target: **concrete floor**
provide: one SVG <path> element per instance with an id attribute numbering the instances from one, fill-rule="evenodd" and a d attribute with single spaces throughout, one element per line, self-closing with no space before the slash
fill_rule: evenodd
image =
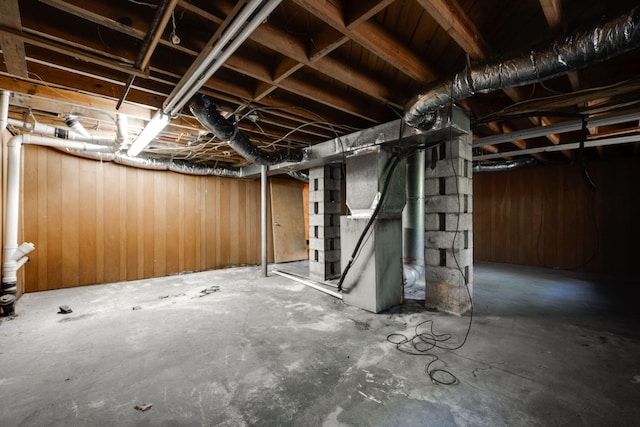
<path id="1" fill-rule="evenodd" d="M 454 386 L 433 385 L 424 372 L 427 359 L 400 353 L 385 338 L 393 332 L 411 334 L 416 324 L 433 318 L 436 332 L 451 333 L 461 339 L 470 319 L 424 311 L 420 303 L 409 301 L 403 306 L 378 316 L 343 304 L 339 300 L 279 276 L 260 278 L 260 268 L 248 267 L 24 295 L 17 305 L 18 316 L 0 322 L 0 426 L 106 426 L 285 425 L 308 426 L 515 426 L 640 425 L 640 338 L 637 299 L 623 290 L 632 283 L 581 274 L 478 262 L 475 267 L 475 312 L 469 341 L 459 351 L 434 351 L 460 382 Z M 304 271 L 306 263 L 280 265 L 284 270 Z M 74 309 L 72 314 L 56 314 L 63 303 Z M 134 405 L 152 403 L 152 408 L 144 412 L 134 410 Z M 217 285 L 218 291 L 202 295 L 201 290 Z"/>

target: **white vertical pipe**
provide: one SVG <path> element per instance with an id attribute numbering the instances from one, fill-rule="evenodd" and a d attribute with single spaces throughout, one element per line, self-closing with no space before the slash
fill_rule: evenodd
<path id="1" fill-rule="evenodd" d="M 264 165 L 261 168 L 261 244 L 262 266 L 262 274 L 264 278 L 268 276 L 267 270 L 268 258 L 268 241 L 267 224 L 268 220 L 267 215 L 268 211 L 267 188 L 267 178 L 268 166 Z"/>
<path id="2" fill-rule="evenodd" d="M 2 285 L 17 283 L 17 263 L 12 257 L 18 247 L 18 232 L 19 198 L 20 166 L 20 156 L 23 138 L 21 134 L 10 139 L 8 143 L 8 159 L 7 182 L 5 225 L 5 234 L 3 254 Z M 14 287 L 7 287 L 6 291 L 14 291 Z"/>
<path id="3" fill-rule="evenodd" d="M 117 131 L 116 142 L 122 145 L 127 145 L 129 140 L 128 133 L 128 119 L 126 115 L 118 113 L 116 123 L 117 127 Z"/>
<path id="4" fill-rule="evenodd" d="M 109 148 L 104 146 L 82 142 L 59 139 L 29 134 L 21 134 L 10 139 L 8 143 L 8 159 L 7 182 L 5 228 L 4 253 L 2 272 L 2 278 L 3 290 L 13 292 L 17 279 L 17 270 L 26 262 L 25 255 L 35 248 L 32 243 L 25 244 L 18 251 L 18 231 L 20 180 L 21 152 L 22 144 L 31 144 L 87 151 L 102 151 Z M 14 286 L 7 286 L 13 284 Z"/>
<path id="5" fill-rule="evenodd" d="M 7 90 L 2 90 L 0 96 L 0 132 L 2 132 L 6 127 L 8 123 L 8 118 L 9 100 L 10 94 Z"/>

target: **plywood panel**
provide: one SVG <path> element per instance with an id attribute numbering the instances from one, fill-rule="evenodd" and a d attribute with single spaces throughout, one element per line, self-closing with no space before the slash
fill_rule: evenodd
<path id="1" fill-rule="evenodd" d="M 274 259 L 276 263 L 298 260 L 302 260 L 307 258 L 305 231 L 304 212 L 302 190 L 303 185 L 293 181 L 289 181 L 273 179 L 270 182 L 272 217 Z"/>
<path id="2" fill-rule="evenodd" d="M 259 237 L 260 233 L 260 185 L 258 181 L 211 177 L 186 176 L 167 172 L 142 170 L 77 158 L 43 147 L 25 147 L 24 212 L 24 239 L 35 243 L 36 249 L 25 269 L 27 290 L 34 291 L 159 276 L 181 272 L 260 263 Z"/>
<path id="3" fill-rule="evenodd" d="M 80 218 L 79 205 L 79 159 L 71 156 L 61 156 L 61 164 L 62 168 L 61 187 L 64 182 L 64 187 L 61 191 L 61 202 L 63 207 L 63 219 L 61 225 L 61 231 L 64 238 L 64 247 L 62 253 L 62 279 L 65 286 L 76 286 L 79 282 L 80 259 L 79 250 L 80 237 L 79 232 L 79 222 Z"/>
<path id="4" fill-rule="evenodd" d="M 595 191 L 588 188 L 576 166 L 549 166 L 526 170 L 474 175 L 474 258 L 480 260 L 514 263 L 563 269 L 574 269 L 639 277 L 634 267 L 636 254 L 634 250 L 640 237 L 637 219 L 640 215 L 640 203 L 635 195 L 640 178 L 640 158 L 600 160 L 589 165 L 590 174 L 597 187 Z"/>

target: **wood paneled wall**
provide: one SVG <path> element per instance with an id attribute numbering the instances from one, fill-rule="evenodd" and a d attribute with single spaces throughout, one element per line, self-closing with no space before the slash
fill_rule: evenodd
<path id="1" fill-rule="evenodd" d="M 240 265 L 260 263 L 260 181 L 210 177 L 201 177 L 132 168 L 106 162 L 102 163 L 67 155 L 50 148 L 24 146 L 24 227 L 24 240 L 35 243 L 36 249 L 24 269 L 27 292 L 161 276 L 188 271 L 197 271 Z"/>
<path id="2" fill-rule="evenodd" d="M 588 189 L 577 166 L 546 166 L 516 171 L 474 175 L 474 204 L 473 208 L 474 246 L 474 259 L 567 269 L 574 269 L 632 277 L 640 277 L 636 266 L 640 252 L 640 157 L 620 159 L 602 160 L 589 163 L 587 168 L 596 186 L 595 190 Z"/>

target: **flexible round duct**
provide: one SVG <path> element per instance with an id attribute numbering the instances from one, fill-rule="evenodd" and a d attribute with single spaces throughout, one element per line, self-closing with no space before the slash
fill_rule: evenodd
<path id="1" fill-rule="evenodd" d="M 538 51 L 533 50 L 527 55 L 518 56 L 491 64 L 481 65 L 465 69 L 425 93 L 418 94 L 409 103 L 405 109 L 404 121 L 409 125 L 422 130 L 432 129 L 436 116 L 435 111 L 456 101 L 470 97 L 477 93 L 487 93 L 511 87 L 526 85 L 560 76 L 598 63 L 640 47 L 640 7 L 636 7 L 629 14 L 621 16 L 606 23 L 595 27 L 588 31 L 571 35 L 560 41 L 553 42 L 547 49 Z"/>
<path id="2" fill-rule="evenodd" d="M 272 165 L 287 162 L 300 162 L 303 158 L 303 154 L 301 150 L 294 150 L 284 149 L 271 152 L 265 151 L 253 145 L 245 135 L 232 123 L 219 114 L 216 106 L 211 97 L 201 94 L 197 94 L 189 101 L 189 107 L 191 111 L 201 124 L 211 131 L 218 138 L 226 142 L 239 154 L 247 160 L 260 165 Z"/>

